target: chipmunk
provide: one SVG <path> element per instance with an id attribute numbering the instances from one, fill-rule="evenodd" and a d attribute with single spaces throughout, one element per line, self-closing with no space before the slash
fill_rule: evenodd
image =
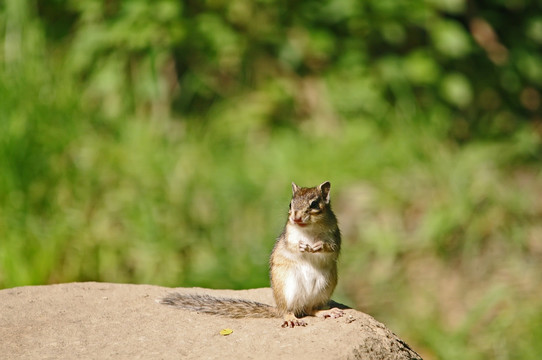
<path id="1" fill-rule="evenodd" d="M 277 238 L 270 257 L 270 280 L 276 307 L 261 303 L 247 300 L 215 297 L 207 295 L 187 295 L 173 293 L 159 300 L 159 303 L 204 313 L 220 315 L 234 318 L 255 317 L 266 318 L 283 317 L 282 327 L 307 326 L 306 322 L 300 318 L 306 315 L 337 318 L 343 315 L 343 311 L 336 308 L 324 310 L 337 284 L 337 262 L 340 250 L 341 237 L 336 218 L 330 206 L 330 182 L 325 182 L 316 187 L 304 188 L 292 183 L 293 196 L 290 205 L 288 219 L 281 235 Z"/>

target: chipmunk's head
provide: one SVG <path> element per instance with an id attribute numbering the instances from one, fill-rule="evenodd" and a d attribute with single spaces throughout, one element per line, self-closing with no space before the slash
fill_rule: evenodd
<path id="1" fill-rule="evenodd" d="M 305 188 L 297 186 L 294 182 L 292 186 L 293 195 L 290 203 L 289 216 L 289 223 L 296 226 L 303 227 L 320 222 L 327 214 L 330 208 L 330 182 L 326 181 L 318 186 L 311 188 Z"/>

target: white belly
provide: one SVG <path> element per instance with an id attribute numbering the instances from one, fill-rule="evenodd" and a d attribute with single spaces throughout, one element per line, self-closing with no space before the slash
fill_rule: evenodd
<path id="1" fill-rule="evenodd" d="M 329 283 L 329 271 L 323 271 L 314 265 L 309 261 L 299 261 L 298 264 L 290 269 L 286 277 L 285 282 L 284 293 L 288 310 L 296 313 L 306 311 L 310 311 L 326 302 L 329 298 L 330 294 L 328 283 Z"/>

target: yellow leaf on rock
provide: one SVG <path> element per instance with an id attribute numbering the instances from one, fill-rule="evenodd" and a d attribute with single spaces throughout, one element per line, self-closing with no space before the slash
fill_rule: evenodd
<path id="1" fill-rule="evenodd" d="M 229 335 L 234 332 L 233 331 L 232 329 L 226 328 L 228 329 L 224 329 L 220 331 L 220 335 L 225 336 Z"/>

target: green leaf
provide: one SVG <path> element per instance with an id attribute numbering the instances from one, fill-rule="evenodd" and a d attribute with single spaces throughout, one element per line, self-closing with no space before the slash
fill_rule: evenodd
<path id="1" fill-rule="evenodd" d="M 430 34 L 433 42 L 437 50 L 444 55 L 454 58 L 462 57 L 468 54 L 471 49 L 471 42 L 470 37 L 464 28 L 460 24 L 455 21 L 449 20 L 439 20 L 430 30 Z"/>
<path id="2" fill-rule="evenodd" d="M 457 73 L 452 74 L 448 75 L 442 80 L 440 88 L 441 94 L 448 102 L 462 109 L 472 102 L 473 94 L 470 82 L 463 74 Z"/>

